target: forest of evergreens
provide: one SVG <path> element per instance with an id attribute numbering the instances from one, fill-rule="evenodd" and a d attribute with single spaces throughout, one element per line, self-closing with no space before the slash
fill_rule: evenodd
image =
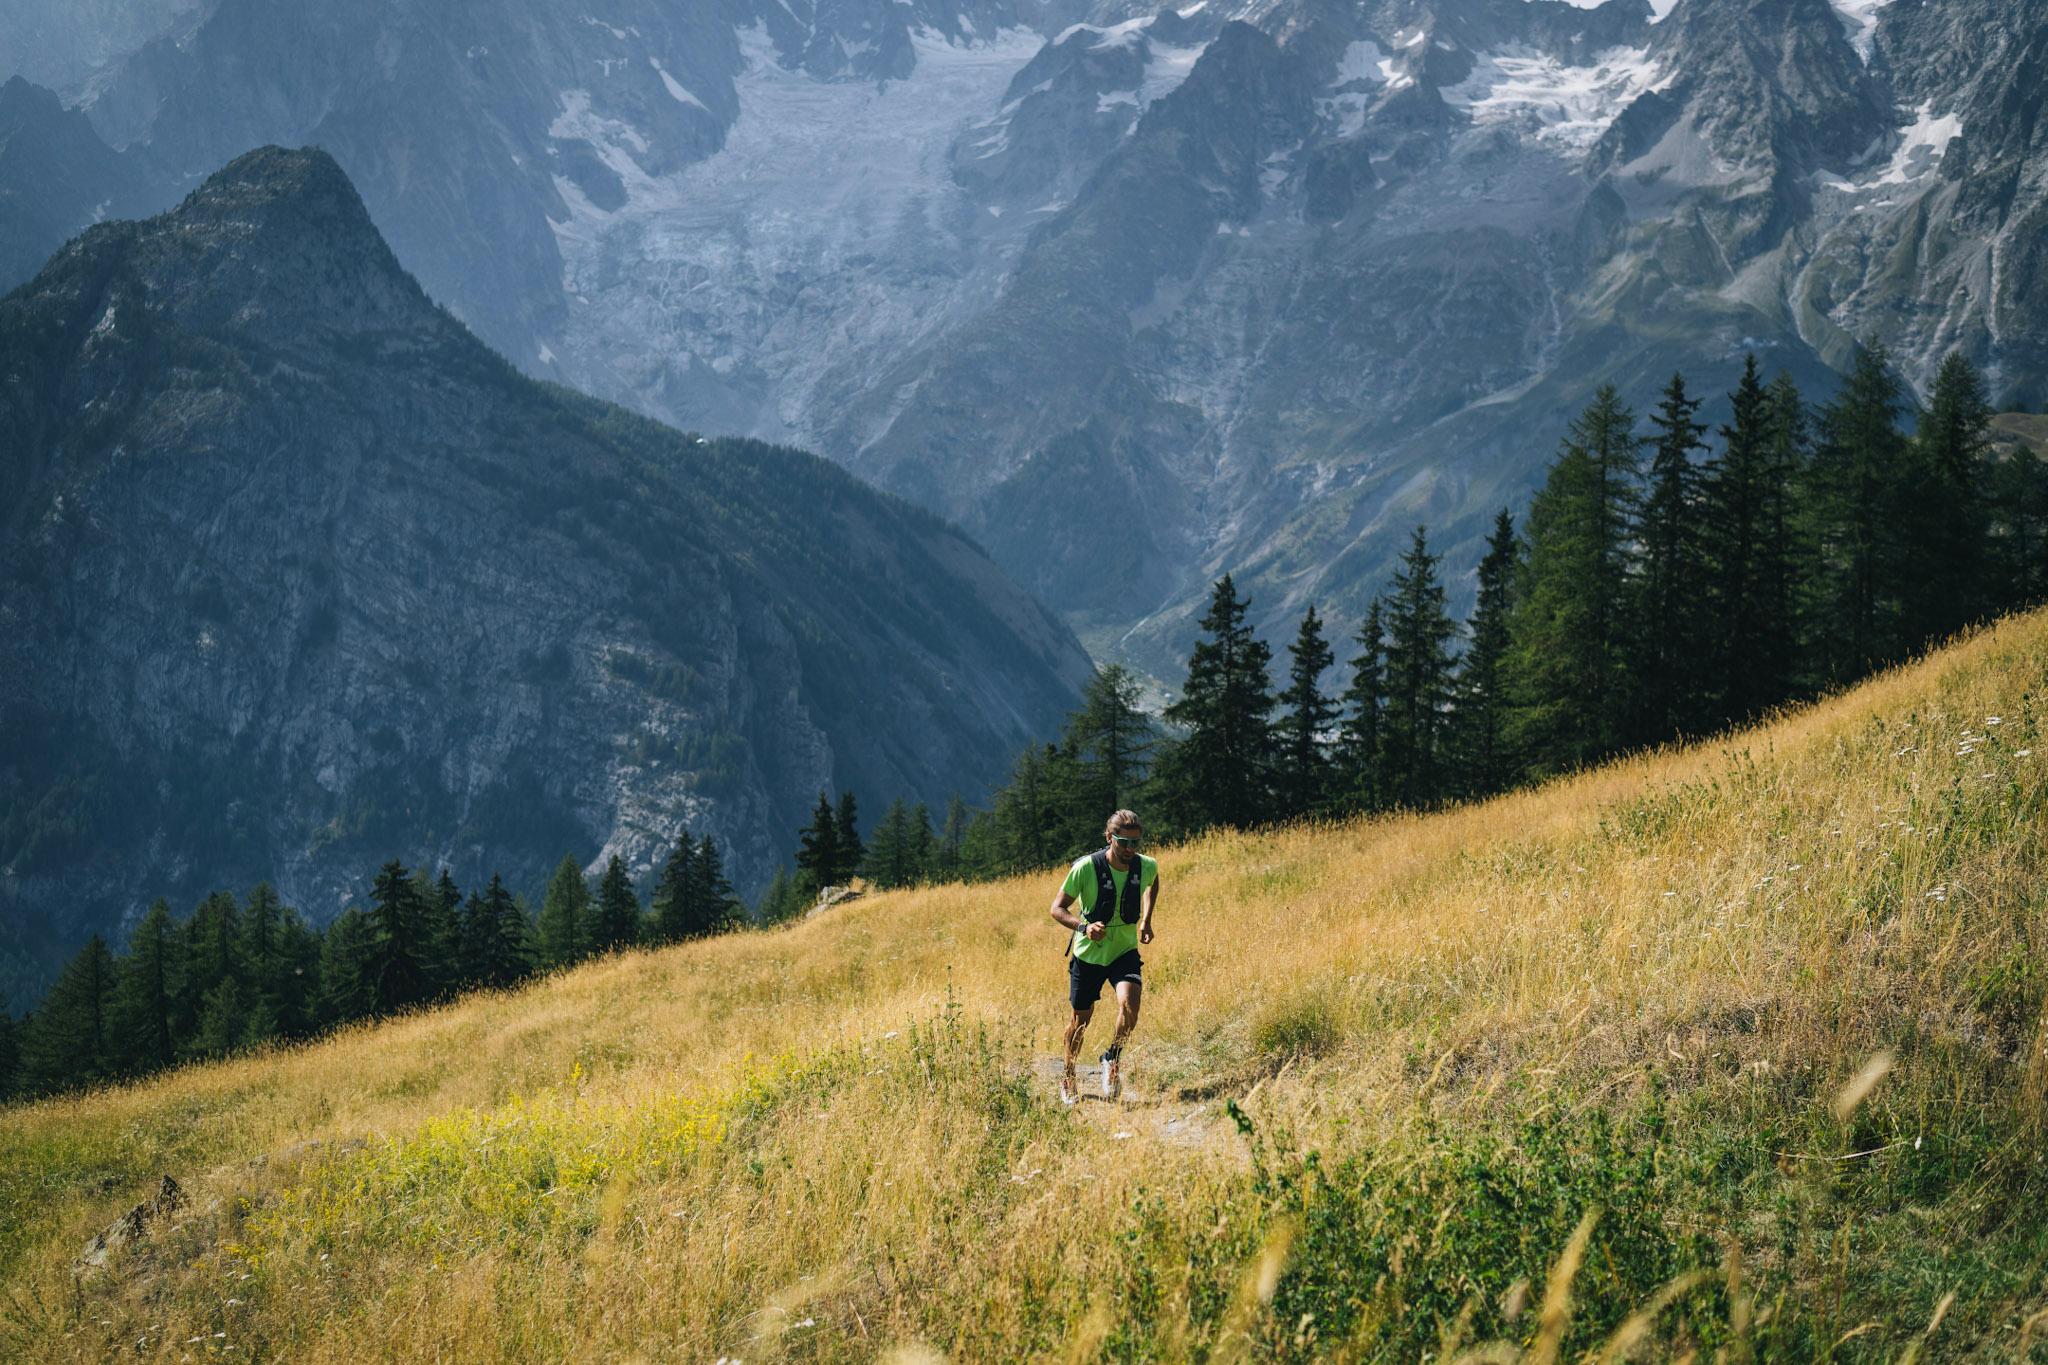
<path id="1" fill-rule="evenodd" d="M 161 898 L 149 908 L 118 955 L 97 935 L 69 962 L 38 1009 L 21 1021 L 0 1013 L 0 1097 L 41 1094 L 149 1074 L 188 1060 L 215 1058 L 262 1043 L 299 1041 L 352 1022 L 443 1001 L 467 990 L 509 987 L 530 976 L 626 947 L 677 942 L 727 930 L 743 917 L 715 842 L 679 834 L 645 910 L 620 857 L 613 856 L 593 888 L 573 856 L 565 856 L 550 879 L 537 914 L 496 877 L 465 897 L 446 868 L 435 875 L 393 859 L 376 872 L 367 908 L 352 906 L 319 931 L 264 882 L 240 899 L 225 890 L 208 896 L 182 921 Z"/>
<path id="2" fill-rule="evenodd" d="M 926 807 L 892 804 L 864 846 L 823 833 L 836 813 L 824 796 L 796 856 L 797 874 L 778 880 L 763 908 L 771 917 L 805 903 L 812 889 L 861 873 L 880 886 L 996 877 L 1054 865 L 1098 846 L 1105 815 L 1122 805 L 1138 809 L 1152 838 L 1479 798 L 1662 742 L 1702 736 L 1851 683 L 1972 623 L 2048 596 L 2048 466 L 2029 448 L 1995 451 L 1983 378 L 1957 354 L 1941 365 L 1926 410 L 1916 411 L 1879 348 L 1863 348 L 1834 398 L 1809 406 L 1787 374 L 1767 382 L 1750 356 L 1718 432 L 1697 419 L 1702 403 L 1676 374 L 1643 422 L 1606 387 L 1572 423 L 1519 528 L 1503 508 L 1479 564 L 1473 611 L 1462 625 L 1448 615 L 1439 558 L 1418 525 L 1390 585 L 1372 600 L 1349 650 L 1349 683 L 1334 695 L 1324 681 L 1340 660 L 1312 603 L 1303 613 L 1281 677 L 1228 573 L 1216 583 L 1180 692 L 1158 723 L 1139 709 L 1139 680 L 1117 665 L 1098 671 L 1058 742 L 1026 749 L 986 810 L 954 801 L 936 825 Z"/>

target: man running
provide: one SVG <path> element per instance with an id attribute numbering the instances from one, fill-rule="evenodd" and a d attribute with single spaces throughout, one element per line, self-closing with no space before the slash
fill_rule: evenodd
<path id="1" fill-rule="evenodd" d="M 1102 1057 L 1102 1091 L 1105 1099 L 1115 1100 L 1121 1091 L 1120 1064 L 1122 1047 L 1137 1022 L 1142 994 L 1140 945 L 1153 940 L 1152 918 L 1159 891 L 1157 861 L 1137 852 L 1143 830 L 1135 813 L 1123 808 L 1110 817 L 1105 828 L 1106 848 L 1074 862 L 1049 912 L 1053 920 L 1072 931 L 1069 962 L 1071 1018 L 1066 1030 L 1061 1100 L 1068 1105 L 1078 1101 L 1075 1058 L 1104 982 L 1114 985 L 1118 1016 L 1113 1041 Z M 1079 901 L 1079 915 L 1070 909 Z"/>

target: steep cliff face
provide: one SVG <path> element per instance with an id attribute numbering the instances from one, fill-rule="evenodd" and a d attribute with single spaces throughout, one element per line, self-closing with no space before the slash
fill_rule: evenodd
<path id="1" fill-rule="evenodd" d="M 0 905 L 13 951 L 111 928 L 158 893 L 179 900 L 271 875 L 291 900 L 324 918 L 389 855 L 448 863 L 465 882 L 498 869 L 529 887 L 567 850 L 650 869 L 682 823 L 727 847 L 740 883 L 757 888 L 823 786 L 935 800 L 975 790 L 1071 705 L 1089 664 L 1069 633 L 950 527 L 806 454 L 743 440 L 700 440 L 519 374 L 429 301 L 379 238 L 346 178 L 325 154 L 267 149 L 239 158 L 164 217 L 93 227 L 0 304 Z"/>

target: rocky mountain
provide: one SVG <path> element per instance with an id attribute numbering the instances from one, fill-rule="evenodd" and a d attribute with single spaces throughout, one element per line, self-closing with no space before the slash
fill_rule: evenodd
<path id="1" fill-rule="evenodd" d="M 348 169 L 399 256 L 437 298 L 522 367 L 686 426 L 803 444 L 959 521 L 1105 652 L 1173 674 L 1209 578 L 1232 568 L 1274 630 L 1311 598 L 1348 624 L 1418 519 L 1465 569 L 1494 508 L 1526 495 L 1569 416 L 1602 381 L 1644 406 L 1674 368 L 1719 392 L 1751 348 L 1824 394 L 1858 336 L 1884 341 L 1916 385 L 1954 348 L 1984 365 L 1999 399 L 2032 408 L 2047 399 L 2043 119 L 2048 11 L 2029 0 L 1609 0 L 1592 8 L 1545 0 L 930 0 L 529 1 L 420 8 L 388 0 L 212 0 L 78 88 L 74 105 L 122 160 L 136 202 L 167 203 L 227 158 L 261 141 L 320 142 Z M 1141 509 L 1107 538 L 1074 511 L 1106 497 Z"/>
<path id="2" fill-rule="evenodd" d="M 240 157 L 160 218 L 93 226 L 0 303 L 0 916 L 8 988 L 19 1001 L 46 948 L 113 927 L 159 893 L 181 907 L 210 888 L 274 877 L 289 900 L 324 919 L 388 856 L 450 865 L 466 885 L 496 869 L 530 887 L 568 850 L 649 871 L 681 825 L 717 837 L 743 887 L 759 887 L 823 787 L 941 801 L 955 788 L 972 795 L 1071 705 L 1090 665 L 1072 635 L 957 531 L 813 456 L 748 440 L 689 437 L 608 404 L 522 376 L 428 297 L 398 263 L 333 159 L 269 148 Z"/>

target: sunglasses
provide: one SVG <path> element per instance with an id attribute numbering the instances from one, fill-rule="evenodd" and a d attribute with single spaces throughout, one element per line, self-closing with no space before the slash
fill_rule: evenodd
<path id="1" fill-rule="evenodd" d="M 1137 847 L 1143 835 L 1133 836 L 1128 836 L 1117 834 L 1112 836 L 1113 840 L 1118 844 L 1127 848 Z"/>

